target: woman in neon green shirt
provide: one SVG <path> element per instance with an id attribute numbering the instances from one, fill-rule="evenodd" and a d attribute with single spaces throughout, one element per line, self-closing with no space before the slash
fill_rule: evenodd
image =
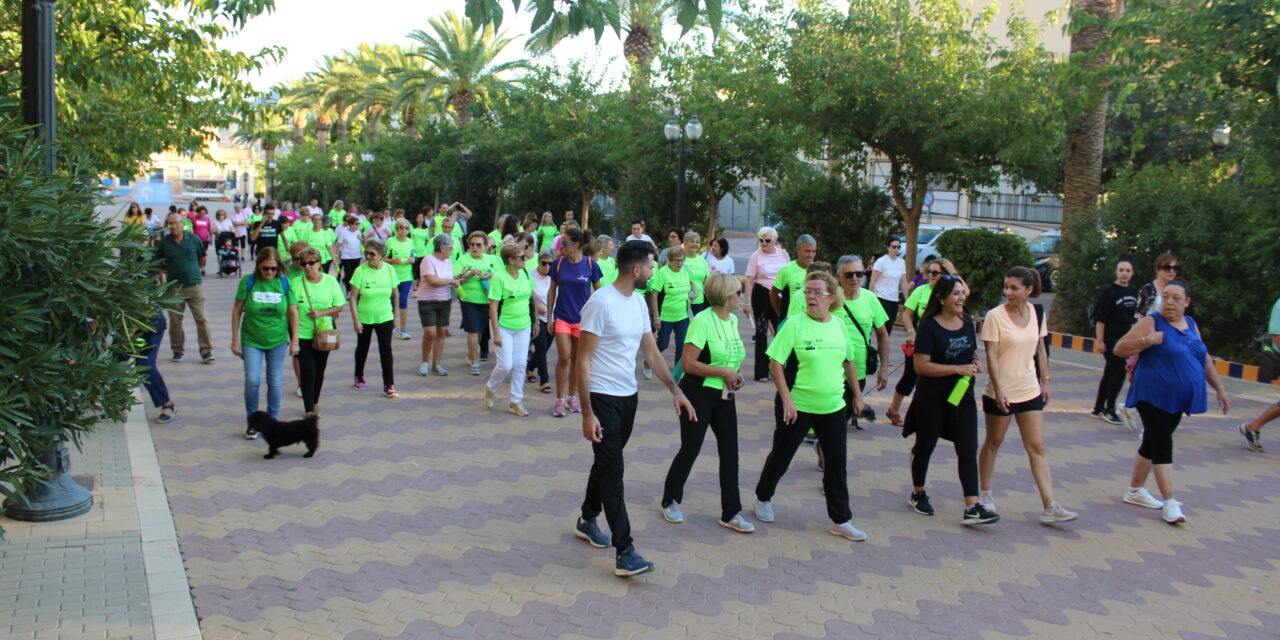
<path id="1" fill-rule="evenodd" d="M 906 356 L 902 378 L 896 385 L 890 408 L 886 414 L 894 426 L 904 426 L 904 421 L 900 412 L 903 399 L 914 391 L 917 378 L 912 356 L 916 336 L 915 323 L 923 314 L 934 286 L 943 274 L 959 275 L 953 265 L 946 259 L 938 258 L 928 263 L 926 271 L 928 283 L 917 287 L 913 290 L 904 305 L 906 311 L 902 314 L 903 322 L 906 332 L 903 349 Z"/>
<path id="2" fill-rule="evenodd" d="M 527 361 L 531 337 L 536 335 L 538 327 L 534 321 L 536 313 L 533 301 L 533 281 L 525 268 L 526 248 L 519 243 L 509 243 L 502 246 L 500 255 L 505 267 L 493 275 L 488 293 L 490 326 L 493 345 L 497 347 L 496 364 L 485 386 L 484 403 L 487 409 L 493 409 L 497 389 L 505 377 L 511 376 L 510 389 L 511 398 L 508 411 L 518 416 L 529 415 L 522 402 L 525 378 L 523 374 Z"/>
<path id="3" fill-rule="evenodd" d="M 475 231 L 467 236 L 467 252 L 454 259 L 455 273 L 462 281 L 459 293 L 462 321 L 461 327 L 467 335 L 467 357 L 472 375 L 480 376 L 480 337 L 489 321 L 489 308 L 487 292 L 495 268 L 490 255 L 485 253 L 487 235 L 481 231 Z"/>
<path id="4" fill-rule="evenodd" d="M 398 334 L 401 339 L 408 340 L 412 338 L 407 330 L 408 302 L 414 281 L 413 274 L 413 264 L 416 257 L 413 238 L 409 237 L 411 226 L 408 220 L 401 218 L 395 221 L 394 235 L 386 240 L 387 252 L 386 262 L 394 266 L 398 281 L 397 289 L 398 299 L 397 315 L 399 327 Z"/>
<path id="5" fill-rule="evenodd" d="M 763 522 L 774 522 L 774 514 L 771 501 L 778 484 L 809 429 L 814 430 L 825 459 L 823 486 L 829 516 L 833 524 L 829 533 L 856 541 L 866 540 L 867 535 L 852 525 L 846 470 L 847 407 L 844 400 L 843 385 L 833 382 L 844 378 L 854 391 L 854 414 L 861 413 L 863 396 L 858 386 L 853 345 L 842 322 L 833 316 L 830 310 L 842 307 L 843 297 L 832 275 L 817 270 L 806 275 L 801 292 L 805 302 L 805 313 L 792 316 L 779 329 L 768 349 L 770 371 L 777 390 L 774 407 L 776 424 L 772 448 L 765 462 L 756 490 L 756 517 Z"/>
<path id="6" fill-rule="evenodd" d="M 554 221 L 552 213 L 547 211 L 542 214 L 540 225 L 537 230 L 538 242 L 538 247 L 539 251 L 545 250 L 552 247 L 555 238 L 560 232 Z"/>
<path id="7" fill-rule="evenodd" d="M 689 303 L 696 293 L 690 280 L 689 272 L 684 269 L 685 251 L 680 245 L 668 248 L 667 265 L 656 270 L 647 287 L 647 296 L 653 329 L 658 332 L 657 343 L 659 351 L 665 351 L 674 331 L 677 346 L 684 344 L 689 323 Z M 680 365 L 683 349 L 677 347 L 674 363 Z"/>
<path id="8" fill-rule="evenodd" d="M 399 396 L 394 387 L 394 380 L 391 341 L 395 318 L 394 303 L 397 298 L 399 278 L 393 267 L 384 261 L 386 246 L 383 241 L 370 237 L 363 241 L 365 263 L 356 268 L 350 283 L 350 302 L 354 330 L 357 335 L 353 389 L 365 390 L 364 368 L 373 336 L 377 336 L 385 396 L 391 398 Z"/>
<path id="9" fill-rule="evenodd" d="M 254 272 L 242 278 L 237 288 L 231 321 L 232 329 L 231 352 L 243 359 L 245 377 L 244 394 L 246 417 L 257 411 L 264 361 L 267 369 L 268 413 L 272 418 L 278 418 L 282 401 L 283 371 L 286 356 L 296 354 L 298 345 L 298 323 L 297 308 L 288 300 L 287 287 L 281 273 L 283 266 L 277 251 L 271 247 L 265 247 L 257 251 Z M 256 432 L 246 431 L 246 437 L 251 439 L 257 436 Z"/>
<path id="10" fill-rule="evenodd" d="M 733 313 L 740 308 L 742 283 L 731 274 L 715 274 L 705 281 L 705 294 L 709 307 L 695 316 L 691 322 L 683 348 L 681 388 L 694 408 L 697 420 L 691 420 L 686 413 L 680 414 L 680 447 L 667 473 L 662 504 L 664 520 L 677 523 L 685 521 L 679 504 L 683 501 L 683 489 L 709 427 L 715 435 L 719 457 L 719 473 L 721 493 L 721 525 L 742 533 L 751 533 L 755 526 L 743 517 L 738 485 L 738 443 L 736 406 L 734 394 L 745 382 L 739 371 L 746 353 L 740 336 L 738 317 Z"/>
<path id="11" fill-rule="evenodd" d="M 424 207 L 424 212 L 418 215 L 410 231 L 410 236 L 414 245 L 414 260 L 411 271 L 412 281 L 417 284 L 421 275 L 420 266 L 424 258 L 433 252 L 432 241 L 435 235 L 432 231 L 432 219 L 430 213 L 430 207 Z"/>
<path id="12" fill-rule="evenodd" d="M 703 285 L 710 272 L 710 268 L 705 258 L 700 253 L 701 235 L 694 231 L 689 231 L 684 234 L 683 245 L 686 255 L 684 269 L 688 272 L 695 294 L 690 306 L 692 315 L 696 315 L 707 306 L 704 302 Z"/>
<path id="13" fill-rule="evenodd" d="M 606 234 L 602 234 L 596 237 L 597 248 L 593 256 L 596 260 L 599 266 L 602 276 L 600 283 L 601 287 L 607 286 L 613 283 L 618 277 L 618 270 L 615 258 L 612 257 L 614 246 L 614 242 L 612 237 Z"/>
<path id="14" fill-rule="evenodd" d="M 325 376 L 329 351 L 318 351 L 313 347 L 316 330 L 329 330 L 334 328 L 334 318 L 339 314 L 347 302 L 337 279 L 321 270 L 322 260 L 321 252 L 312 246 L 299 250 L 295 263 L 304 270 L 303 274 L 290 278 L 289 297 L 299 316 L 298 333 L 298 356 L 295 360 L 299 367 L 299 379 L 305 412 L 319 414 L 318 403 Z"/>

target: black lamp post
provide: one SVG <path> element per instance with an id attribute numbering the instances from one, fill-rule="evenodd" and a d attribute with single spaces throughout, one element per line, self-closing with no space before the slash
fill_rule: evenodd
<path id="1" fill-rule="evenodd" d="M 371 164 L 375 158 L 374 154 L 370 152 L 363 152 L 361 156 L 364 164 L 365 174 L 364 196 L 366 209 L 371 209 L 371 175 L 370 177 Z"/>
<path id="2" fill-rule="evenodd" d="M 21 92 L 24 124 L 38 126 L 44 143 L 52 145 L 56 142 L 55 43 L 55 3 L 51 0 L 24 0 L 22 17 Z M 39 483 L 32 493 L 23 498 L 11 498 L 3 502 L 7 517 L 20 521 L 39 522 L 62 520 L 86 513 L 92 506 L 92 494 L 73 480 L 70 474 L 70 453 L 62 438 L 54 438 L 51 449 L 40 456 L 42 462 L 51 472 L 49 479 Z M 46 174 L 56 173 L 56 157 L 54 148 L 50 146 L 45 156 L 43 169 Z"/>
<path id="3" fill-rule="evenodd" d="M 463 161 L 466 168 L 465 197 L 465 204 L 468 209 L 473 209 L 472 200 L 472 172 L 475 161 L 472 154 L 474 148 L 469 146 L 463 148 L 461 152 L 463 157 Z"/>
<path id="4" fill-rule="evenodd" d="M 312 194 L 311 171 L 310 167 L 313 161 L 313 157 L 308 157 L 305 159 L 306 169 L 305 173 L 306 185 L 306 198 L 309 202 Z"/>
<path id="5" fill-rule="evenodd" d="M 274 172 L 277 167 L 277 163 L 274 161 L 269 161 L 267 165 L 268 174 L 267 178 L 266 201 L 269 202 L 274 202 Z"/>
<path id="6" fill-rule="evenodd" d="M 696 115 L 692 115 L 687 125 L 681 126 L 673 114 L 663 128 L 664 135 L 669 143 L 671 152 L 677 155 L 678 159 L 676 215 L 675 228 L 684 229 L 685 205 L 684 187 L 687 169 L 687 156 L 696 150 L 696 145 L 702 134 L 703 130 L 702 124 Z M 686 146 L 686 139 L 690 143 Z"/>

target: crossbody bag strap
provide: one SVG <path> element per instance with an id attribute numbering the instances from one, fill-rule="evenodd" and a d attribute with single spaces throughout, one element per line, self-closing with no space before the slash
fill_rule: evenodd
<path id="1" fill-rule="evenodd" d="M 302 278 L 304 289 L 304 295 L 306 296 L 309 308 L 314 311 L 314 306 L 311 300 L 309 293 L 308 279 L 304 273 Z M 320 331 L 318 327 L 318 318 L 312 318 L 313 327 L 313 331 L 317 333 Z"/>

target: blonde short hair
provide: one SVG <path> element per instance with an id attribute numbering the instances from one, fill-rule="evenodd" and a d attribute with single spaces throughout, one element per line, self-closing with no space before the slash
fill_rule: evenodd
<path id="1" fill-rule="evenodd" d="M 829 272 L 823 271 L 812 271 L 807 274 L 805 278 L 806 286 L 809 281 L 819 280 L 825 283 L 832 298 L 832 303 L 830 309 L 836 309 L 843 305 L 844 299 L 842 290 L 834 278 Z"/>
<path id="2" fill-rule="evenodd" d="M 304 261 L 308 259 L 313 259 L 320 262 L 322 258 L 319 250 L 309 245 L 302 248 L 294 250 L 294 259 L 297 261 Z"/>
<path id="3" fill-rule="evenodd" d="M 704 296 L 708 305 L 720 307 L 725 305 L 732 295 L 741 291 L 743 283 L 736 277 L 727 273 L 713 273 L 704 282 Z"/>

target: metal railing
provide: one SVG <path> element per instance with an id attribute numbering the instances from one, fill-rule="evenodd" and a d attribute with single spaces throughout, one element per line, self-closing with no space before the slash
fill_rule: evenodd
<path id="1" fill-rule="evenodd" d="M 1029 195 L 991 193 L 993 194 L 981 194 L 971 202 L 971 217 L 975 218 L 1058 224 L 1062 222 L 1063 203 L 1056 197 L 1043 195 L 1034 197 Z"/>

